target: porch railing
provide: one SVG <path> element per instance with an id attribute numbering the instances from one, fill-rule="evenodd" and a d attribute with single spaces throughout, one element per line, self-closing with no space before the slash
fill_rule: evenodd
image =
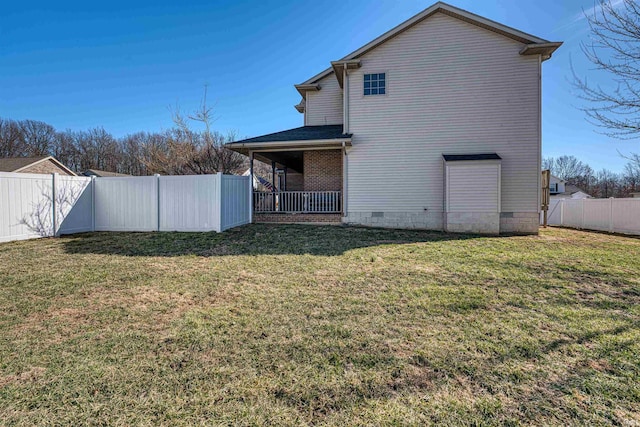
<path id="1" fill-rule="evenodd" d="M 253 192 L 253 206 L 254 212 L 263 213 L 281 212 L 284 213 L 340 213 L 342 208 L 341 191 L 279 191 L 275 192 Z"/>

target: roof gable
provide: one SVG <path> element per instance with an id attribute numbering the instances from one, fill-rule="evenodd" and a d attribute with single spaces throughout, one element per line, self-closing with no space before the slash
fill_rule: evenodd
<path id="1" fill-rule="evenodd" d="M 533 46 L 539 45 L 544 46 L 546 54 L 550 57 L 551 53 L 562 43 L 553 43 L 546 40 L 523 32 L 472 13 L 452 6 L 443 2 L 437 2 L 423 11 L 378 37 L 360 48 L 340 59 L 337 63 L 357 59 L 373 49 L 410 28 L 422 22 L 436 13 L 442 13 L 452 17 L 502 35 L 527 45 L 523 49 L 521 53 L 526 54 L 535 54 L 542 53 L 530 48 Z M 331 67 L 305 81 L 302 85 L 311 85 L 315 83 L 334 72 L 334 67 Z"/>
<path id="2" fill-rule="evenodd" d="M 4 158 L 0 158 L 0 171 L 5 172 L 12 172 L 30 165 L 36 162 L 47 158 L 45 155 L 40 157 L 22 157 Z"/>
<path id="3" fill-rule="evenodd" d="M 36 157 L 24 157 L 4 158 L 0 158 L 0 171 L 7 172 L 19 172 L 29 167 L 46 161 L 50 161 L 70 175 L 75 176 L 76 174 L 52 156 L 40 156 Z"/>

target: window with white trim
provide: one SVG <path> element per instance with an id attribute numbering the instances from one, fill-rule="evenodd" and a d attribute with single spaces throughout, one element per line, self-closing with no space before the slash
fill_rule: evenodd
<path id="1" fill-rule="evenodd" d="M 375 73 L 371 74 L 364 74 L 364 95 L 384 95 L 386 92 L 386 73 Z"/>

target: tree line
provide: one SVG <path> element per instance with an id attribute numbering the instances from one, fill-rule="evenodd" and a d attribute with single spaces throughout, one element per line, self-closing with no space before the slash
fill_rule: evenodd
<path id="1" fill-rule="evenodd" d="M 90 169 L 96 169 L 133 175 L 147 175 L 158 173 L 167 175 L 190 174 L 205 174 L 221 172 L 231 174 L 241 173 L 248 163 L 245 156 L 227 149 L 223 145 L 236 139 L 235 133 L 222 134 L 212 130 L 206 123 L 204 131 L 193 130 L 188 126 L 191 120 L 198 121 L 198 112 L 193 116 L 184 117 L 178 114 L 174 118 L 175 125 L 170 129 L 160 132 L 138 132 L 117 138 L 101 127 L 80 131 L 69 130 L 59 131 L 45 122 L 33 120 L 16 120 L 0 118 L 0 157 L 53 156 L 74 171 L 81 172 Z"/>
<path id="2" fill-rule="evenodd" d="M 621 197 L 629 197 L 632 192 L 640 192 L 640 154 L 633 154 L 628 157 L 628 161 L 622 171 L 618 174 L 607 169 L 603 169 L 596 171 L 587 164 L 581 161 L 574 156 L 565 155 L 556 158 L 552 157 L 543 158 L 542 169 L 549 169 L 553 175 L 569 183 L 574 185 L 594 197 L 598 198 Z"/>

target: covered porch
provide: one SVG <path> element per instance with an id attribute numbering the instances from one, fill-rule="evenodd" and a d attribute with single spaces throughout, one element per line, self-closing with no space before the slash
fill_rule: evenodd
<path id="1" fill-rule="evenodd" d="M 251 199 L 254 222 L 340 222 L 344 207 L 345 150 L 351 143 L 351 135 L 342 134 L 342 125 L 330 125 L 328 126 L 308 126 L 228 144 L 229 148 L 249 156 L 253 188 Z"/>

